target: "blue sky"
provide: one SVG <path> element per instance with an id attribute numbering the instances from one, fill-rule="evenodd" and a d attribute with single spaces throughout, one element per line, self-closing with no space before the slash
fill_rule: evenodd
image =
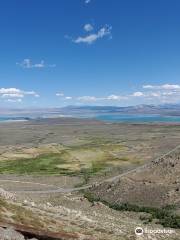
<path id="1" fill-rule="evenodd" d="M 59 107 L 69 105 L 114 105 L 123 106 L 147 103 L 157 104 L 162 103 L 180 103 L 180 0 L 153 0 L 149 1 L 141 0 L 35 0 L 2 0 L 0 6 L 0 107 Z"/>

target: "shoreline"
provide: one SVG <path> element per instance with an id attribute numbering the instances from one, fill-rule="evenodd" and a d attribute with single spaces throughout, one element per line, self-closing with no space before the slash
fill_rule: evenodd
<path id="1" fill-rule="evenodd" d="M 23 119 L 25 120 L 6 120 L 0 121 L 0 125 L 2 123 L 8 123 L 21 122 L 26 122 L 31 120 L 27 120 Z"/>
<path id="2" fill-rule="evenodd" d="M 73 117 L 68 117 L 65 116 L 61 117 L 54 117 L 38 118 L 20 119 L 16 119 L 0 120 L 0 125 L 6 123 L 4 124 L 19 123 L 35 121 L 41 122 L 42 120 L 42 124 L 45 121 L 57 120 L 62 121 L 60 120 L 69 119 L 74 119 L 83 121 L 87 121 L 87 120 L 91 122 L 95 121 L 103 123 L 108 125 L 115 124 L 134 125 L 152 125 L 171 126 L 180 126 L 180 121 L 132 121 L 114 120 L 103 119 L 87 117 L 86 118 L 71 116 Z M 50 121 L 49 123 L 51 123 Z"/>

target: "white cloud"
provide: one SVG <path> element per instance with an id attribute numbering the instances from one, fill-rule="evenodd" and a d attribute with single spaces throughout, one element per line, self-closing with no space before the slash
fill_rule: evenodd
<path id="1" fill-rule="evenodd" d="M 93 102 L 97 101 L 98 98 L 97 98 L 93 96 L 80 96 L 82 97 L 78 97 L 77 100 L 85 102 Z"/>
<path id="2" fill-rule="evenodd" d="M 16 88 L 0 88 L 0 94 L 12 94 L 21 93 L 21 90 Z"/>
<path id="3" fill-rule="evenodd" d="M 88 32 L 93 30 L 93 26 L 90 24 L 85 24 L 84 26 L 84 30 Z"/>
<path id="4" fill-rule="evenodd" d="M 104 37 L 109 35 L 109 36 L 111 35 L 111 31 L 112 27 L 107 25 L 106 25 L 100 29 L 97 33 L 92 33 L 88 35 L 82 37 L 80 36 L 78 37 L 74 40 L 72 41 L 75 43 L 82 43 L 91 44 L 98 40 L 99 39 L 104 38 Z"/>
<path id="5" fill-rule="evenodd" d="M 162 85 L 144 85 L 143 88 L 146 89 L 158 89 L 171 90 L 175 90 L 179 89 L 180 91 L 180 85 L 170 84 L 164 84 Z"/>
<path id="6" fill-rule="evenodd" d="M 24 94 L 18 93 L 12 94 L 14 93 L 9 93 L 7 94 L 2 94 L 2 96 L 0 97 L 5 98 L 23 98 L 24 96 Z"/>
<path id="7" fill-rule="evenodd" d="M 144 93 L 142 92 L 135 92 L 131 95 L 135 97 L 140 97 L 144 96 Z"/>
<path id="8" fill-rule="evenodd" d="M 136 92 L 131 95 L 133 97 L 142 97 L 142 101 L 146 102 L 146 100 L 155 102 L 156 103 L 175 103 L 180 101 L 180 85 L 176 84 L 164 84 L 160 85 L 145 85 L 141 87 L 145 90 L 141 92 Z"/>
<path id="9" fill-rule="evenodd" d="M 158 98 L 162 96 L 161 92 L 151 92 L 146 95 L 149 97 L 157 97 Z"/>
<path id="10" fill-rule="evenodd" d="M 44 60 L 42 60 L 38 63 L 33 64 L 31 60 L 32 59 L 25 59 L 21 62 L 19 63 L 15 63 L 18 65 L 23 68 L 29 69 L 33 68 L 37 68 L 41 69 L 47 67 L 56 67 L 56 64 L 51 64 L 49 65 L 45 64 Z"/>
<path id="11" fill-rule="evenodd" d="M 140 90 L 138 91 L 122 95 L 114 94 L 109 95 L 105 96 L 93 96 L 89 95 L 72 97 L 68 96 L 65 96 L 64 93 L 57 93 L 56 96 L 58 96 L 63 97 L 60 99 L 67 100 L 73 100 L 75 104 L 81 102 L 87 104 L 85 103 L 112 104 L 125 101 L 128 103 L 141 103 L 151 103 L 155 104 L 164 103 L 175 103 L 180 102 L 180 85 L 176 84 L 164 84 L 162 85 L 146 85 L 142 86 Z"/>
<path id="12" fill-rule="evenodd" d="M 39 97 L 39 96 L 36 92 L 32 91 L 26 91 L 15 88 L 0 88 L 0 97 L 4 99 L 7 99 L 8 102 L 18 102 L 20 98 L 21 99 L 24 98 L 26 96 Z"/>
<path id="13" fill-rule="evenodd" d="M 22 99 L 7 99 L 7 102 L 15 103 L 19 102 L 18 103 L 22 102 Z"/>
<path id="14" fill-rule="evenodd" d="M 60 92 L 62 93 L 56 93 L 56 96 L 61 97 L 65 96 L 64 95 L 64 93 Z"/>
<path id="15" fill-rule="evenodd" d="M 109 95 L 109 96 L 103 99 L 108 100 L 117 100 L 117 101 L 129 99 L 128 98 L 127 96 L 122 96 L 111 94 L 113 95 Z"/>
<path id="16" fill-rule="evenodd" d="M 107 97 L 107 100 L 119 100 L 119 96 L 115 95 L 111 95 Z"/>
<path id="17" fill-rule="evenodd" d="M 32 67 L 37 68 L 44 68 L 45 66 L 44 61 L 42 59 L 40 63 L 35 63 L 37 64 L 32 65 Z"/>
<path id="18" fill-rule="evenodd" d="M 67 100 L 71 100 L 73 98 L 70 96 L 66 96 L 65 99 Z"/>
<path id="19" fill-rule="evenodd" d="M 66 95 L 62 92 L 58 92 L 60 93 L 56 93 L 57 98 L 58 97 L 62 97 L 60 98 L 64 100 L 70 100 L 74 98 L 70 96 L 64 96 Z"/>
<path id="20" fill-rule="evenodd" d="M 128 96 L 124 96 L 116 95 L 113 94 L 108 96 L 103 97 L 87 96 L 82 96 L 77 98 L 77 100 L 84 102 L 90 102 L 105 101 L 116 101 L 127 100 L 128 98 Z"/>

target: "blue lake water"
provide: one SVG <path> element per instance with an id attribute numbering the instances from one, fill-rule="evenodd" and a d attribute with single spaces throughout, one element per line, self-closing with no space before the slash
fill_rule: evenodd
<path id="1" fill-rule="evenodd" d="M 171 116 L 153 115 L 145 115 L 125 114 L 100 114 L 102 115 L 98 115 L 94 116 L 95 119 L 104 121 L 117 122 L 143 123 L 143 122 L 147 123 L 151 123 L 155 122 L 156 123 L 161 122 L 166 123 L 180 123 L 180 116 Z M 31 119 L 32 118 L 26 117 L 22 117 L 24 116 L 19 117 L 13 116 L 14 117 L 8 116 L 2 116 L 4 117 L 0 117 L 0 122 L 19 121 L 23 121 Z M 92 118 L 92 116 L 87 116 L 87 115 L 84 117 L 89 118 L 87 117 Z M 80 116 L 78 117 L 82 117 L 84 116 Z M 34 119 L 37 117 L 33 117 Z M 74 116 L 77 117 L 79 116 Z"/>
<path id="2" fill-rule="evenodd" d="M 180 124 L 180 116 L 171 116 L 153 115 L 119 115 L 121 114 L 117 115 L 113 114 L 111 115 L 102 115 L 96 116 L 96 119 L 104 121 L 119 122 L 133 122 L 137 123 L 144 122 L 148 123 L 159 122 L 165 122 L 172 123 L 179 122 Z"/>
<path id="3" fill-rule="evenodd" d="M 15 121 L 23 121 L 24 119 L 24 121 L 29 119 L 25 117 L 10 117 L 6 116 L 8 117 L 0 117 L 0 122 L 4 122 Z"/>

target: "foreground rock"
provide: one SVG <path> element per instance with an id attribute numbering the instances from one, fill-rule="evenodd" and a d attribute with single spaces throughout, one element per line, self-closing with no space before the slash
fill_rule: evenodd
<path id="1" fill-rule="evenodd" d="M 5 189 L 0 188 L 0 197 L 6 200 L 12 200 L 12 201 L 16 200 L 16 199 L 15 195 L 11 193 L 4 190 Z"/>
<path id="2" fill-rule="evenodd" d="M 25 240 L 24 236 L 16 231 L 12 228 L 5 229 L 0 227 L 0 240 Z M 32 239 L 30 240 L 38 240 L 34 238 Z M 27 237 L 26 239 L 28 240 Z"/>

